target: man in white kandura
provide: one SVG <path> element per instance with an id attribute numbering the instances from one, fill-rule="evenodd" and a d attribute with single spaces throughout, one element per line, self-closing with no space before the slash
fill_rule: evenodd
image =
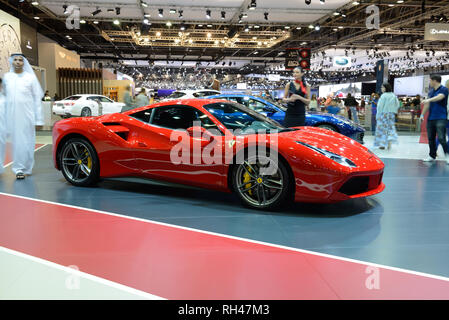
<path id="1" fill-rule="evenodd" d="M 11 138 L 13 151 L 13 162 L 12 169 L 15 174 L 17 179 L 24 179 L 26 175 L 31 175 L 34 162 L 35 134 L 35 126 L 43 126 L 43 121 L 41 101 L 43 96 L 43 91 L 37 78 L 31 66 L 26 58 L 21 54 L 12 54 L 9 60 L 11 67 L 10 71 L 4 75 L 3 82 L 6 101 L 7 117 L 7 132 Z"/>

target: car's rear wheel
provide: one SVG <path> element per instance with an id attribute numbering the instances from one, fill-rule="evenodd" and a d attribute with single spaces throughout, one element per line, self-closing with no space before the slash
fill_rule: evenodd
<path id="1" fill-rule="evenodd" d="M 317 127 L 329 130 L 336 132 L 338 132 L 338 130 L 335 126 L 328 124 L 321 124 L 317 126 Z"/>
<path id="2" fill-rule="evenodd" d="M 280 159 L 268 156 L 263 156 L 259 154 L 254 156 L 246 157 L 243 163 L 234 166 L 232 172 L 232 178 L 233 188 L 245 205 L 257 209 L 273 209 L 279 207 L 284 204 L 287 204 L 290 200 L 292 184 L 291 181 L 291 175 L 285 163 Z"/>
<path id="3" fill-rule="evenodd" d="M 78 186 L 90 186 L 95 184 L 99 178 L 99 162 L 98 157 L 93 147 L 86 139 L 78 138 L 72 138 L 65 143 L 61 150 L 60 165 L 61 170 L 66 180 L 72 184 Z"/>
<path id="4" fill-rule="evenodd" d="M 84 107 L 81 112 L 81 117 L 90 117 L 92 114 L 92 112 L 90 108 L 86 107 Z"/>

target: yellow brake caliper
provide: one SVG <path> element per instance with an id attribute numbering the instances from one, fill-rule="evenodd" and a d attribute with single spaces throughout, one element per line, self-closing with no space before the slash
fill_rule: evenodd
<path id="1" fill-rule="evenodd" d="M 243 176 L 244 178 L 243 183 L 245 183 L 247 183 L 247 184 L 245 184 L 245 188 L 247 188 L 247 189 L 251 187 L 252 185 L 253 184 L 249 183 L 246 182 L 248 182 L 252 179 L 251 178 L 248 172 L 245 172 L 244 176 Z M 248 192 L 251 196 L 252 194 L 252 190 L 249 190 Z M 251 172 L 251 170 L 249 167 L 248 170 L 249 171 Z"/>
<path id="2" fill-rule="evenodd" d="M 92 169 L 92 158 L 90 157 L 88 152 L 86 148 L 85 153 L 85 155 L 88 156 L 87 161 L 88 161 L 87 165 L 89 169 Z"/>

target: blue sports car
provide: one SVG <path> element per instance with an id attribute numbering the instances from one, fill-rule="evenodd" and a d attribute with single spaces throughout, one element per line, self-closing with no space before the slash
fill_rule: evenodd
<path id="1" fill-rule="evenodd" d="M 328 114 L 317 112 L 308 112 L 306 115 L 306 126 L 312 126 L 319 127 L 335 131 L 351 138 L 363 144 L 365 129 L 352 121 L 342 116 Z M 272 101 L 269 101 L 255 96 L 240 94 L 221 94 L 219 95 L 208 96 L 207 98 L 211 98 L 224 99 L 236 102 L 267 116 L 283 125 L 284 122 L 286 107 Z"/>

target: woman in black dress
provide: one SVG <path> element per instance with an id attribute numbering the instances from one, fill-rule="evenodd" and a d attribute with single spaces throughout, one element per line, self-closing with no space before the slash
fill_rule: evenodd
<path id="1" fill-rule="evenodd" d="M 293 74 L 295 81 L 289 83 L 286 87 L 283 101 L 287 103 L 287 110 L 285 115 L 284 126 L 287 127 L 305 126 L 305 119 L 306 107 L 310 102 L 310 87 L 302 81 L 303 71 L 301 67 L 297 67 L 293 70 Z"/>

